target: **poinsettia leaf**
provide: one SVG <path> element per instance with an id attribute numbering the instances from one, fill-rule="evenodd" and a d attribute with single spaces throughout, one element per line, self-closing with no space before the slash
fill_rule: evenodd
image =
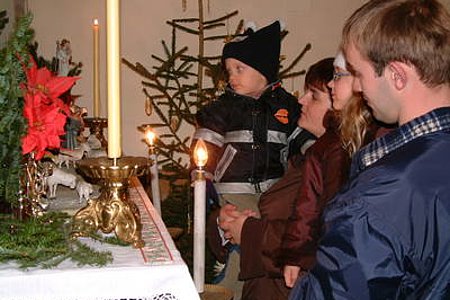
<path id="1" fill-rule="evenodd" d="M 54 136 L 48 136 L 48 140 L 47 138 L 48 145 L 47 148 L 51 148 L 55 149 L 60 147 L 61 142 L 61 138 L 60 140 L 59 136 Z"/>
<path id="2" fill-rule="evenodd" d="M 22 152 L 23 154 L 27 154 L 31 152 L 36 148 L 37 142 L 35 138 L 32 134 L 28 133 L 22 140 Z"/>
<path id="3" fill-rule="evenodd" d="M 72 115 L 71 114 L 69 105 L 65 103 L 59 98 L 55 98 L 54 100 L 54 104 L 68 116 Z"/>
<path id="4" fill-rule="evenodd" d="M 46 86 L 47 82 L 52 78 L 52 74 L 46 67 L 38 69 L 35 75 L 36 75 L 34 79 L 33 85 L 38 86 Z"/>
<path id="5" fill-rule="evenodd" d="M 49 79 L 46 85 L 47 91 L 48 96 L 53 99 L 60 97 L 59 96 L 71 88 L 73 85 L 80 77 L 54 77 L 50 79 Z"/>

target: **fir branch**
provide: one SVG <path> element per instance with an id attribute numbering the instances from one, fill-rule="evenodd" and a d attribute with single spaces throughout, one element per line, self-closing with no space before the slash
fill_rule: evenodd
<path id="1" fill-rule="evenodd" d="M 198 30 L 194 30 L 184 26 L 177 24 L 174 22 L 170 21 L 166 21 L 166 23 L 170 25 L 187 33 L 198 35 L 199 33 L 199 31 Z"/>
<path id="2" fill-rule="evenodd" d="M 55 267 L 65 260 L 69 259 L 75 262 L 78 266 L 89 265 L 103 266 L 112 261 L 112 254 L 109 252 L 98 251 L 94 250 L 77 240 L 73 240 L 69 238 L 70 216 L 64 213 L 51 212 L 37 218 L 21 221 L 5 215 L 0 215 L 0 262 L 14 261 L 21 268 L 26 269 L 34 267 L 51 268 Z"/>
<path id="3" fill-rule="evenodd" d="M 215 19 L 209 20 L 204 22 L 205 25 L 220 22 L 225 21 L 237 15 L 238 14 L 238 10 L 236 10 L 232 12 L 221 17 Z"/>
<path id="4" fill-rule="evenodd" d="M 303 57 L 312 47 L 310 43 L 308 43 L 303 49 L 299 55 L 293 60 L 291 64 L 282 71 L 280 73 L 280 78 L 281 78 L 296 66 L 298 63 Z"/>
<path id="5" fill-rule="evenodd" d="M 25 81 L 25 74 L 22 66 L 27 65 L 28 57 L 28 47 L 33 37 L 33 32 L 30 28 L 32 18 L 31 14 L 27 14 L 19 19 L 13 32 L 4 48 L 0 49 L 0 143 L 2 146 L 0 149 L 0 203 L 8 203 L 16 206 L 19 188 L 19 184 L 21 161 L 22 157 L 21 152 L 21 137 L 25 134 L 26 128 L 26 121 L 23 115 L 23 108 L 22 93 L 20 89 L 20 84 Z"/>

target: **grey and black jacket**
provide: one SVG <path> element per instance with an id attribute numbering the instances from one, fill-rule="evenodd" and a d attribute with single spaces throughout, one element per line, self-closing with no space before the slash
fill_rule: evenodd
<path id="1" fill-rule="evenodd" d="M 202 139 L 207 143 L 209 157 L 206 170 L 213 174 L 216 189 L 218 193 L 255 193 L 264 192 L 273 183 L 284 174 L 284 159 L 280 154 L 281 150 L 286 148 L 289 135 L 295 130 L 301 109 L 296 98 L 282 88 L 279 83 L 269 86 L 259 99 L 255 99 L 237 94 L 231 90 L 227 90 L 215 101 L 201 109 L 196 115 L 197 125 L 193 140 Z M 301 133 L 299 138 L 303 138 Z"/>

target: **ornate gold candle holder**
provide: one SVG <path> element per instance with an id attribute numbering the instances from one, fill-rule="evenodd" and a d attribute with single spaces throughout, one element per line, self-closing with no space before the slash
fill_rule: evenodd
<path id="1" fill-rule="evenodd" d="M 111 159 L 105 157 L 84 159 L 77 162 L 77 167 L 82 175 L 101 185 L 99 198 L 94 199 L 90 199 L 85 207 L 79 210 L 73 218 L 72 233 L 72 237 L 88 236 L 100 229 L 104 233 L 109 233 L 114 231 L 117 237 L 124 242 L 130 243 L 136 248 L 140 248 L 144 246 L 141 229 L 140 214 L 135 204 L 127 199 L 129 181 L 132 176 L 142 176 L 148 170 L 149 164 L 149 159 L 142 157 L 123 157 L 116 160 L 116 163 Z"/>

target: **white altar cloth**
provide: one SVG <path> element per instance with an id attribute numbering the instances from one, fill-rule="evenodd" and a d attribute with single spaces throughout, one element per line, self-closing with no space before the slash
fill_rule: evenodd
<path id="1" fill-rule="evenodd" d="M 143 238 L 146 244 L 144 248 L 140 249 L 103 244 L 89 239 L 82 239 L 92 247 L 101 250 L 112 251 L 114 262 L 104 267 L 93 267 L 89 266 L 77 267 L 71 262 L 64 262 L 55 269 L 35 269 L 24 271 L 17 269 L 13 263 L 0 265 L 0 300 L 7 300 L 108 300 L 112 299 L 191 300 L 200 299 L 186 265 L 182 259 L 160 217 L 156 212 L 137 178 L 133 178 L 129 191 L 130 197 L 139 206 L 143 227 Z"/>

